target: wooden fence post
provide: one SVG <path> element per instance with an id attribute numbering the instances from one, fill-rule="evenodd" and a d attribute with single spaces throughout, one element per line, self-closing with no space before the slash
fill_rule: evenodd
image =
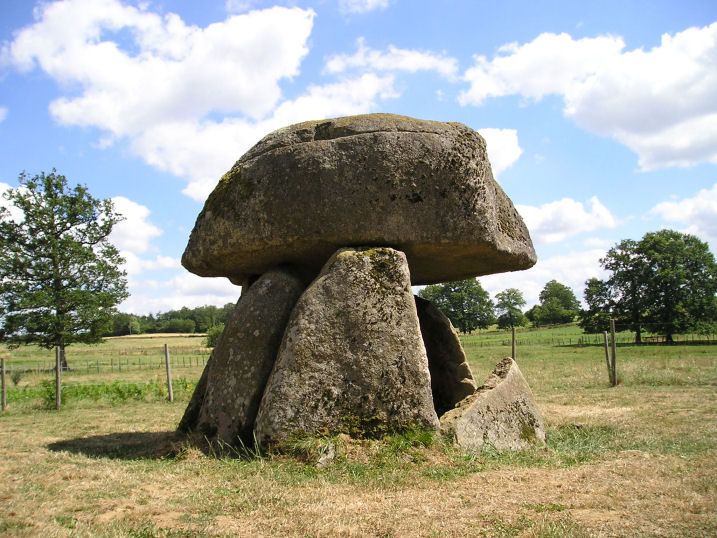
<path id="1" fill-rule="evenodd" d="M 613 385 L 613 377 L 612 373 L 611 362 L 609 352 L 609 343 L 608 332 L 604 330 L 603 334 L 604 338 L 604 347 L 605 357 L 610 384 Z"/>
<path id="2" fill-rule="evenodd" d="M 611 345 L 611 362 L 610 366 L 611 370 L 611 382 L 612 386 L 617 386 L 616 369 L 616 352 L 615 329 L 615 324 L 614 319 L 610 319 Z"/>
<path id="3" fill-rule="evenodd" d="M 62 369 L 61 360 L 61 353 L 59 345 L 56 349 L 56 363 L 55 367 L 56 383 L 56 410 L 60 410 L 61 404 L 61 373 Z"/>
<path id="4" fill-rule="evenodd" d="M 165 343 L 165 355 L 166 369 L 168 389 L 169 399 L 170 402 L 173 402 L 173 393 L 171 377 L 170 358 L 168 345 Z"/>
<path id="5" fill-rule="evenodd" d="M 516 358 L 516 331 L 514 325 L 512 328 L 512 358 L 515 362 Z"/>
<path id="6" fill-rule="evenodd" d="M 0 365 L 1 389 L 1 405 L 2 411 L 5 411 L 7 407 L 6 392 L 6 367 L 5 358 L 0 358 L 1 367 Z"/>

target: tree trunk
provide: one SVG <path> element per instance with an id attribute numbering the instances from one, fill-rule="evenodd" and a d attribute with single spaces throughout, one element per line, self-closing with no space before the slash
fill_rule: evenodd
<path id="1" fill-rule="evenodd" d="M 60 347 L 61 367 L 63 371 L 69 371 L 70 369 L 67 363 L 66 359 L 65 348 L 64 343 L 61 343 L 59 347 Z"/>
<path id="2" fill-rule="evenodd" d="M 641 327 L 638 325 L 637 324 L 635 338 L 635 342 L 637 345 L 641 345 L 642 344 L 641 331 Z"/>

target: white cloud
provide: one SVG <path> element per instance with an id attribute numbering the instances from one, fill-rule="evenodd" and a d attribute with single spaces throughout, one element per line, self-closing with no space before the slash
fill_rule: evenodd
<path id="1" fill-rule="evenodd" d="M 547 282 L 554 279 L 572 289 L 578 299 L 582 300 L 585 281 L 592 277 L 605 278 L 606 276 L 599 263 L 600 258 L 605 256 L 606 250 L 601 248 L 583 251 L 573 252 L 548 258 L 544 260 L 540 259 L 533 268 L 523 271 L 503 273 L 481 277 L 479 279 L 483 287 L 493 296 L 497 293 L 511 287 L 517 288 L 522 291 L 528 307 L 539 303 L 539 295 Z"/>
<path id="2" fill-rule="evenodd" d="M 702 189 L 693 197 L 675 201 L 662 202 L 651 209 L 650 214 L 659 216 L 669 222 L 676 222 L 684 224 L 686 228 L 684 232 L 693 234 L 710 243 L 714 252 L 717 245 L 717 183 L 710 189 Z"/>
<path id="3" fill-rule="evenodd" d="M 444 77 L 451 79 L 455 78 L 458 70 L 458 61 L 454 58 L 428 51 L 421 51 L 410 49 L 401 49 L 389 44 L 387 53 L 366 46 L 364 38 L 358 38 L 357 43 L 357 50 L 353 55 L 337 54 L 328 58 L 325 65 L 325 71 L 329 73 L 341 73 L 351 69 L 370 69 L 376 71 L 402 71 L 413 73 L 420 71 L 435 71 Z"/>
<path id="4" fill-rule="evenodd" d="M 181 308 L 185 306 L 191 308 L 206 305 L 222 305 L 228 303 L 235 303 L 240 296 L 241 288 L 232 284 L 225 278 L 204 278 L 184 272 L 166 281 L 147 281 L 143 283 L 147 290 L 171 291 L 169 295 L 158 296 L 151 293 L 138 292 L 133 294 L 119 306 L 120 311 L 138 314 L 142 314 L 172 310 Z"/>
<path id="5" fill-rule="evenodd" d="M 7 107 L 0 107 L 0 123 L 2 123 L 7 117 L 8 111 Z"/>
<path id="6" fill-rule="evenodd" d="M 482 128 L 477 131 L 486 140 L 488 155 L 493 173 L 494 177 L 497 178 L 504 171 L 513 165 L 523 152 L 518 141 L 517 131 L 513 129 Z"/>
<path id="7" fill-rule="evenodd" d="M 37 65 L 59 82 L 76 84 L 81 88 L 80 96 L 58 98 L 49 106 L 54 118 L 63 124 L 97 126 L 119 136 L 134 134 L 158 123 L 202 117 L 211 111 L 242 114 L 256 119 L 271 111 L 281 96 L 279 80 L 296 75 L 301 61 L 308 51 L 306 43 L 312 27 L 314 12 L 280 7 L 229 17 L 226 21 L 201 28 L 186 25 L 176 14 L 159 15 L 121 4 L 116 0 L 70 0 L 42 5 L 37 23 L 22 30 L 9 47 L 10 58 L 19 67 L 29 69 Z M 134 37 L 135 54 L 120 47 L 111 34 L 126 30 Z"/>
<path id="8" fill-rule="evenodd" d="M 129 138 L 133 150 L 150 164 L 187 178 L 190 184 L 186 192 L 197 195 L 196 183 L 214 182 L 267 129 L 282 98 L 279 82 L 297 75 L 301 61 L 308 51 L 308 41 L 315 14 L 312 10 L 278 7 L 231 17 L 203 28 L 188 26 L 175 14 L 162 16 L 112 0 L 68 0 L 40 6 L 36 13 L 37 22 L 21 30 L 13 42 L 3 48 L 3 56 L 17 67 L 26 70 L 38 67 L 60 83 L 65 95 L 49 104 L 53 117 L 62 124 L 92 126 L 105 130 L 99 145 L 105 147 L 124 137 Z M 223 122 L 207 119 L 214 112 L 226 118 Z M 191 162 L 192 155 L 207 160 Z M 129 34 L 134 43 L 125 43 Z"/>
<path id="9" fill-rule="evenodd" d="M 183 193 L 197 200 L 204 200 L 223 173 L 227 171 L 238 158 L 264 135 L 273 130 L 288 124 L 306 120 L 366 112 L 374 108 L 378 99 L 388 99 L 397 95 L 393 87 L 393 76 L 380 77 L 373 74 L 366 74 L 360 77 L 322 86 L 310 86 L 305 94 L 294 100 L 282 102 L 270 117 L 258 122 L 252 122 L 239 118 L 227 118 L 221 121 L 187 122 L 170 122 L 152 127 L 136 138 L 132 144 L 135 151 L 145 156 L 148 163 L 177 175 L 192 178 Z"/>
<path id="10" fill-rule="evenodd" d="M 122 215 L 125 219 L 114 226 L 110 239 L 120 250 L 140 254 L 145 253 L 149 248 L 152 239 L 161 235 L 162 231 L 147 220 L 151 212 L 147 207 L 120 196 L 111 199 L 116 212 Z"/>
<path id="11" fill-rule="evenodd" d="M 583 203 L 567 198 L 544 204 L 539 207 L 524 205 L 515 205 L 525 222 L 535 244 L 560 242 L 571 236 L 604 228 L 613 228 L 618 224 L 617 220 L 603 204 L 594 196 L 588 200 L 589 210 L 585 209 Z"/>
<path id="12" fill-rule="evenodd" d="M 339 0 L 339 10 L 344 13 L 364 13 L 378 9 L 386 9 L 390 4 L 392 0 Z"/>
<path id="13" fill-rule="evenodd" d="M 93 126 L 104 131 L 98 147 L 107 147 L 126 137 L 133 151 L 149 164 L 188 180 L 184 194 L 203 201 L 221 175 L 260 137 L 281 126 L 303 120 L 368 112 L 377 107 L 377 101 L 397 96 L 392 75 L 362 74 L 319 86 L 309 86 L 304 93 L 289 101 L 282 98 L 279 82 L 297 75 L 306 52 L 315 14 L 312 10 L 276 7 L 235 16 L 203 28 L 187 25 L 175 14 L 160 16 L 147 10 L 121 4 L 118 0 L 69 0 L 40 6 L 36 14 L 37 22 L 21 30 L 2 54 L 19 68 L 28 70 L 37 66 L 59 82 L 65 94 L 49 105 L 54 118 L 62 124 Z M 227 10 L 241 9 L 243 2 L 227 2 Z M 127 45 L 127 35 L 134 41 Z"/>
<path id="14" fill-rule="evenodd" d="M 464 78 L 472 86 L 460 94 L 459 100 L 462 105 L 480 105 L 488 98 L 515 94 L 537 101 L 550 94 L 562 95 L 565 104 L 564 113 L 584 129 L 603 136 L 611 136 L 638 154 L 639 165 L 645 170 L 671 166 L 687 166 L 705 162 L 717 163 L 717 62 L 717 23 L 702 28 L 691 28 L 673 35 L 663 34 L 660 45 L 648 50 L 624 51 L 625 43 L 620 37 L 605 36 L 575 40 L 567 34 L 542 34 L 529 43 L 504 45 L 493 59 L 477 56 L 473 67 L 466 71 Z"/>

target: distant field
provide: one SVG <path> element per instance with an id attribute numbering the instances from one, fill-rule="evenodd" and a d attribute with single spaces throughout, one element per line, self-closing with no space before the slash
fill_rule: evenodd
<path id="1" fill-rule="evenodd" d="M 717 536 L 717 345 L 619 345 L 617 361 L 618 387 L 610 388 L 602 346 L 588 343 L 574 325 L 545 330 L 519 332 L 517 360 L 534 393 L 547 427 L 547 448 L 506 454 L 461 452 L 429 436 L 395 436 L 383 441 L 357 441 L 344 438 L 313 438 L 296 445 L 294 454 L 214 458 L 190 446 L 174 432 L 208 354 L 201 338 L 172 337 L 112 339 L 97 347 L 72 346 L 67 355 L 73 370 L 65 374 L 65 381 L 76 390 L 59 412 L 43 409 L 42 385 L 53 377 L 31 372 L 9 386 L 10 406 L 0 419 L 0 535 L 103 536 L 521 536 L 546 537 L 615 536 Z M 462 338 L 475 377 L 481 382 L 499 359 L 510 354 L 510 335 L 503 331 L 483 331 Z M 22 349 L 0 352 L 15 367 L 53 358 L 47 350 Z M 163 343 L 169 343 L 176 388 L 174 404 L 169 404 L 163 391 Z M 314 463 L 330 443 L 339 452 L 333 463 L 319 470 Z M 186 366 L 190 356 L 202 363 Z M 148 368 L 151 359 L 162 367 Z M 118 372 L 118 359 L 127 360 Z M 24 392 L 33 397 L 15 398 Z"/>

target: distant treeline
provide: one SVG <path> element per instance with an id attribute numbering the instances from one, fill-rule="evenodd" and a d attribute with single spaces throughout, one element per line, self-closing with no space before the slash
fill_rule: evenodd
<path id="1" fill-rule="evenodd" d="M 161 313 L 145 315 L 136 315 L 124 313 L 118 313 L 113 316 L 111 329 L 103 336 L 120 336 L 132 334 L 169 333 L 205 333 L 211 328 L 226 323 L 228 317 L 235 305 L 230 302 L 221 307 L 211 306 L 205 306 L 194 308 L 185 308 Z"/>

